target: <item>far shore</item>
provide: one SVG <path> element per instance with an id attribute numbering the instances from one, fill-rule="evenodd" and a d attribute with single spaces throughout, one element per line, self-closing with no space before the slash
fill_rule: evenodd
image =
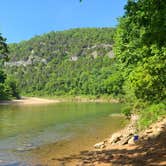
<path id="1" fill-rule="evenodd" d="M 7 100 L 0 101 L 0 105 L 7 105 L 11 104 L 22 105 L 30 105 L 47 104 L 63 102 L 98 102 L 103 103 L 101 102 L 119 103 L 119 100 L 115 99 L 99 98 L 98 99 L 85 97 L 75 96 L 77 97 L 63 97 L 65 98 L 61 97 L 58 98 L 52 97 L 53 98 L 49 97 L 50 98 L 45 97 L 41 98 L 43 97 L 21 97 L 21 99 Z"/>
<path id="2" fill-rule="evenodd" d="M 44 104 L 57 103 L 61 101 L 54 99 L 48 99 L 33 97 L 22 97 L 21 99 L 9 100 L 0 101 L 0 105 L 7 105 L 11 104 L 22 105 L 31 105 Z"/>

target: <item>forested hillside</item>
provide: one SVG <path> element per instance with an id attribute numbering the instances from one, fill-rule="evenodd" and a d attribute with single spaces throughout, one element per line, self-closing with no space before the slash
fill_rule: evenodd
<path id="1" fill-rule="evenodd" d="M 114 30 L 113 28 L 89 28 L 85 29 L 76 29 L 60 32 L 53 32 L 32 38 L 28 41 L 24 41 L 18 44 L 12 44 L 9 46 L 10 50 L 10 56 L 9 54 L 10 61 L 5 63 L 8 74 L 12 73 L 18 80 L 19 89 L 21 90 L 22 94 L 45 95 L 62 95 L 66 94 L 75 95 L 93 95 L 97 96 L 103 94 L 107 94 L 116 96 L 121 93 L 121 86 L 123 81 L 117 67 L 112 49 Z"/>

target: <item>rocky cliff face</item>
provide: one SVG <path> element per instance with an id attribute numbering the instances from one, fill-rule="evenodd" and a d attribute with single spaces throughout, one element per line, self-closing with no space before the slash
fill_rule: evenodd
<path id="1" fill-rule="evenodd" d="M 110 44 L 98 44 L 100 45 L 95 45 L 91 47 L 83 48 L 82 48 L 79 50 L 74 54 L 71 53 L 67 51 L 64 53 L 68 55 L 66 56 L 70 58 L 68 59 L 72 61 L 76 61 L 81 57 L 90 56 L 94 58 L 94 59 L 100 56 L 108 56 L 110 58 L 114 58 L 114 54 L 112 49 L 112 45 Z M 8 61 L 10 62 L 5 62 L 5 66 L 13 67 L 14 66 L 18 66 L 16 67 L 23 66 L 32 65 L 37 63 L 41 63 L 45 64 L 49 61 L 48 59 L 50 58 L 43 58 L 37 55 L 35 55 L 34 50 L 32 50 L 30 55 L 24 60 L 26 58 L 21 58 L 20 56 L 19 60 L 15 60 L 15 58 L 12 58 Z M 58 50 L 54 50 L 52 53 L 58 56 Z"/>
<path id="2" fill-rule="evenodd" d="M 36 36 L 30 40 L 21 42 L 17 44 L 11 44 L 9 45 L 10 53 L 9 55 L 10 59 L 10 63 L 7 63 L 7 65 L 21 65 L 21 64 L 26 65 L 30 64 L 30 60 L 34 59 L 36 62 L 41 60 L 44 59 L 49 62 L 52 58 L 61 58 L 63 59 L 64 57 L 73 60 L 71 61 L 76 61 L 79 57 L 88 56 L 92 56 L 95 58 L 98 56 L 108 55 L 111 59 L 114 56 L 112 50 L 113 39 L 113 35 L 115 30 L 112 28 L 84 28 L 82 29 L 73 29 L 65 31 L 57 32 L 51 32 L 40 36 Z M 11 62 L 15 62 L 13 63 L 11 64 Z"/>

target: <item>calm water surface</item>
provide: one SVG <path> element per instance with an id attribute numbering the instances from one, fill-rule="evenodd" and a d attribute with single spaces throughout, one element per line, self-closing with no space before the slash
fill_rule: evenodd
<path id="1" fill-rule="evenodd" d="M 57 157 L 61 158 L 71 154 L 77 153 L 80 151 L 88 149 L 93 146 L 93 144 L 100 141 L 121 128 L 125 125 L 125 120 L 121 117 L 111 116 L 112 114 L 119 113 L 122 105 L 118 104 L 102 103 L 59 103 L 57 104 L 42 105 L 26 106 L 14 105 L 0 106 L 0 165 L 29 165 L 35 163 L 41 164 L 44 163 L 49 163 L 53 157 Z"/>

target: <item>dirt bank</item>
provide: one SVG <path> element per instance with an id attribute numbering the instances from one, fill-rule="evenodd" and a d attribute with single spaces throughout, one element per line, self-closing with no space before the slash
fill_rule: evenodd
<path id="1" fill-rule="evenodd" d="M 166 117 L 164 117 L 144 131 L 138 133 L 139 139 L 140 140 L 136 142 L 132 141 L 131 142 L 132 136 L 126 139 L 126 137 L 121 137 L 118 139 L 113 143 L 113 136 L 115 139 L 115 135 L 124 135 L 124 130 L 128 129 L 126 128 L 119 132 L 114 134 L 109 138 L 105 140 L 102 142 L 98 143 L 98 147 L 94 148 L 93 150 L 87 151 L 83 151 L 76 155 L 68 156 L 64 158 L 54 159 L 57 163 L 58 160 L 59 164 L 59 165 L 70 166 L 126 166 L 165 166 L 166 164 Z"/>

